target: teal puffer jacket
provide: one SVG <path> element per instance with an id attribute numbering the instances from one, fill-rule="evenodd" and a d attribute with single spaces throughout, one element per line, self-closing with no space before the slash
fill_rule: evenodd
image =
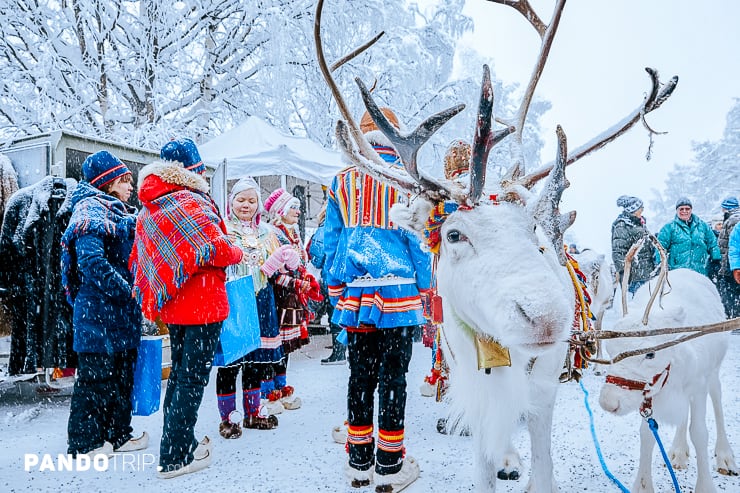
<path id="1" fill-rule="evenodd" d="M 666 224 L 659 232 L 658 239 L 668 253 L 668 269 L 688 268 L 707 276 L 707 264 L 710 259 L 720 261 L 721 255 L 716 238 L 708 224 L 693 214 L 687 224 L 676 216 L 673 221 Z"/>

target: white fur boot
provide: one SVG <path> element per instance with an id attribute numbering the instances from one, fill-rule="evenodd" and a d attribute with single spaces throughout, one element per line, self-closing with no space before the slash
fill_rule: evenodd
<path id="1" fill-rule="evenodd" d="M 404 489 L 420 477 L 420 469 L 417 461 L 412 456 L 407 456 L 404 460 L 401 470 L 397 473 L 385 475 L 376 474 L 376 493 L 398 493 Z"/>

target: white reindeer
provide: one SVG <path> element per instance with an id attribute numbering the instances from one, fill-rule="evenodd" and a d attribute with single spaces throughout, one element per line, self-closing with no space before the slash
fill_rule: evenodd
<path id="1" fill-rule="evenodd" d="M 587 248 L 577 254 L 573 254 L 579 265 L 581 272 L 585 275 L 587 284 L 591 298 L 590 308 L 595 318 L 595 329 L 600 330 L 602 321 L 605 313 L 612 305 L 616 287 L 616 281 L 613 264 L 607 260 L 605 255 L 601 254 L 594 250 Z"/>
<path id="2" fill-rule="evenodd" d="M 404 164 L 405 173 L 389 169 L 364 138 L 331 73 L 373 44 L 380 35 L 330 66 L 325 61 L 320 30 L 323 0 L 318 0 L 314 31 L 318 63 L 343 117 L 337 124 L 337 141 L 353 164 L 368 174 L 416 197 L 410 207 L 393 208 L 392 219 L 397 225 L 420 233 L 434 204 L 455 202 L 461 207 L 447 216 L 441 228 L 437 279 L 444 306 L 444 352 L 451 369 L 450 401 L 462 424 L 469 427 L 475 441 L 478 475 L 476 483 L 480 491 L 495 492 L 497 476 L 516 480 L 521 464 L 511 439 L 523 415 L 527 420 L 532 443 L 532 463 L 528 492 L 556 492 L 551 453 L 551 433 L 553 409 L 559 378 L 568 349 L 567 341 L 574 317 L 575 293 L 566 265 L 562 234 L 575 220 L 575 212 L 560 214 L 558 203 L 567 184 L 565 167 L 624 133 L 669 97 L 678 79 L 674 78 L 661 90 L 656 71 L 648 70 L 654 86 L 645 100 L 617 125 L 569 154 L 563 130 L 557 128 L 558 150 L 555 162 L 527 175 L 521 152 L 516 152 L 509 169 L 497 185 L 483 194 L 488 155 L 493 145 L 513 132 L 514 147 L 521 149 L 524 124 L 537 82 L 542 72 L 565 2 L 557 0 L 550 25 L 544 23 L 526 1 L 492 0 L 516 8 L 537 31 L 542 40 L 541 51 L 518 113 L 499 130 L 493 131 L 493 89 L 485 66 L 470 168 L 470 186 L 422 175 L 417 165 L 417 152 L 433 133 L 464 108 L 462 104 L 426 118 L 411 134 L 402 134 L 388 122 L 363 83 L 357 80 L 366 108 L 380 130 L 389 138 Z M 510 366 L 481 369 L 479 354 L 491 347 L 510 356 Z M 547 178 L 545 187 L 538 195 L 530 191 L 542 178 Z"/>
<path id="3" fill-rule="evenodd" d="M 727 437 L 721 399 L 719 370 L 729 343 L 729 332 L 715 332 L 655 351 L 651 349 L 658 345 L 670 342 L 685 334 L 672 334 L 635 338 L 615 338 L 607 341 L 605 347 L 608 353 L 615 356 L 622 353 L 638 354 L 615 362 L 610 368 L 600 395 L 600 405 L 606 411 L 623 415 L 639 410 L 645 416 L 650 415 L 660 424 L 670 424 L 678 426 L 669 456 L 673 468 L 686 469 L 689 453 L 686 432 L 689 414 L 690 418 L 689 430 L 696 453 L 697 469 L 696 493 L 715 492 L 710 473 L 706 419 L 706 403 L 708 393 L 712 397 L 717 433 L 715 452 L 718 472 L 737 476 L 738 469 Z M 688 269 L 676 269 L 668 273 L 669 291 L 662 295 L 660 306 L 650 311 L 650 306 L 660 290 L 660 281 L 653 280 L 640 288 L 626 308 L 627 314 L 616 322 L 614 331 L 648 331 L 659 328 L 692 327 L 699 329 L 706 324 L 727 324 L 723 306 L 715 286 L 707 277 Z M 651 467 L 654 439 L 645 418 L 640 426 L 640 463 L 632 493 L 650 493 L 654 491 Z"/>

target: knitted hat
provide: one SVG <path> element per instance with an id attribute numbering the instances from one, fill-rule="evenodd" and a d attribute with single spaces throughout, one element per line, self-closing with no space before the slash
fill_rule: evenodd
<path id="1" fill-rule="evenodd" d="M 693 208 L 691 201 L 686 197 L 682 197 L 681 199 L 680 197 L 676 203 L 675 208 L 677 209 L 682 206 L 687 206 Z"/>
<path id="2" fill-rule="evenodd" d="M 233 203 L 235 196 L 241 192 L 252 189 L 256 191 L 258 202 L 258 206 L 253 219 L 255 224 L 259 224 L 261 219 L 261 214 L 264 210 L 261 198 L 260 188 L 256 181 L 251 177 L 247 176 L 238 180 L 233 186 L 230 192 L 227 204 L 227 214 L 231 216 L 231 204 Z"/>
<path id="3" fill-rule="evenodd" d="M 444 159 L 444 171 L 446 179 L 452 179 L 459 175 L 469 171 L 471 155 L 471 146 L 466 142 L 462 140 L 455 140 L 449 144 Z"/>
<path id="4" fill-rule="evenodd" d="M 88 181 L 91 185 L 99 189 L 119 177 L 131 173 L 127 166 L 122 161 L 112 154 L 103 150 L 95 153 L 87 157 L 82 165 L 82 169 L 84 180 Z"/>
<path id="5" fill-rule="evenodd" d="M 200 174 L 205 172 L 206 168 L 202 161 L 195 143 L 189 137 L 177 140 L 173 140 L 164 145 L 161 150 L 160 155 L 161 159 L 167 161 L 173 161 L 182 163 L 183 167 L 188 170 Z"/>
<path id="6" fill-rule="evenodd" d="M 366 110 L 361 119 L 360 124 L 360 129 L 363 134 L 366 134 L 374 130 L 378 130 L 377 126 L 370 115 Z M 381 107 L 381 111 L 395 128 L 400 129 L 400 127 L 398 119 L 394 112 L 388 107 Z"/>
<path id="7" fill-rule="evenodd" d="M 282 188 L 278 188 L 270 194 L 264 204 L 265 210 L 271 214 L 281 217 L 284 216 L 290 207 L 295 205 L 300 206 L 299 200 Z"/>
<path id="8" fill-rule="evenodd" d="M 737 198 L 733 196 L 728 196 L 730 197 L 725 198 L 722 203 L 721 205 L 722 209 L 731 210 L 737 209 L 740 205 Z"/>
<path id="9" fill-rule="evenodd" d="M 617 206 L 623 207 L 625 212 L 632 213 L 638 210 L 644 206 L 642 200 L 637 197 L 623 195 L 618 198 L 616 202 Z"/>

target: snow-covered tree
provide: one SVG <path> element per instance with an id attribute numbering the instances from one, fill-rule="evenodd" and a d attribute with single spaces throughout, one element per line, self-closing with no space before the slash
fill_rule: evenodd
<path id="1" fill-rule="evenodd" d="M 667 177 L 665 191 L 662 195 L 656 192 L 656 198 L 651 203 L 651 209 L 659 212 L 655 216 L 657 224 L 663 224 L 672 219 L 675 213 L 674 205 L 677 198 L 684 196 L 691 197 L 694 213 L 708 221 L 720 212 L 720 203 L 728 195 L 740 196 L 740 121 L 740 99 L 736 99 L 726 118 L 726 125 L 721 138 L 716 141 L 693 142 L 692 147 L 692 156 L 690 164 L 677 164 Z"/>

